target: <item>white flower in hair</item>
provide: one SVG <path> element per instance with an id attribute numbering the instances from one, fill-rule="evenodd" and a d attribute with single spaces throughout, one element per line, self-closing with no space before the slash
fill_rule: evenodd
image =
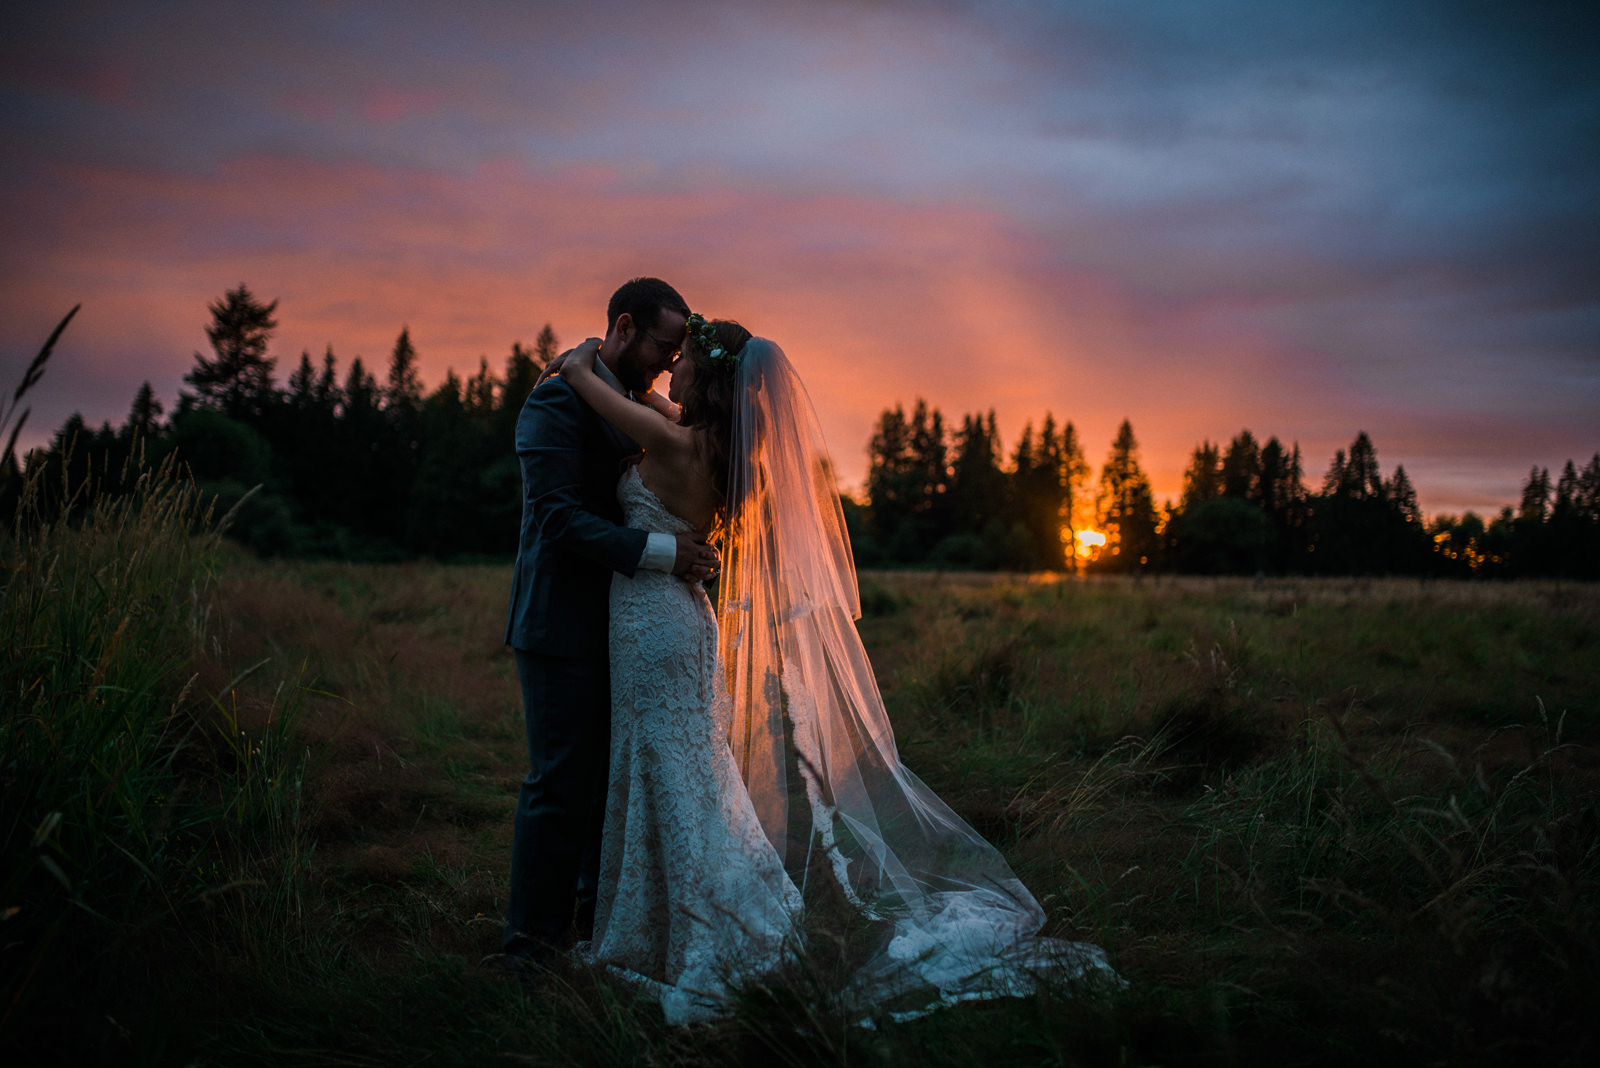
<path id="1" fill-rule="evenodd" d="M 729 353 L 721 344 L 716 335 L 716 328 L 699 313 L 693 313 L 686 319 L 686 332 L 689 337 L 693 338 L 711 361 L 731 366 L 736 365 L 739 358 L 737 354 Z"/>

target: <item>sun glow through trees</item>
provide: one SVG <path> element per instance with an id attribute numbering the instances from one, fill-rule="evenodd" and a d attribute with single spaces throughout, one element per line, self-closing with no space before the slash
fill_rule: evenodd
<path id="1" fill-rule="evenodd" d="M 1066 539 L 1074 545 L 1073 553 L 1083 563 L 1090 563 L 1097 559 L 1106 542 L 1105 535 L 1097 531 L 1084 529 L 1075 532 L 1065 531 Z"/>

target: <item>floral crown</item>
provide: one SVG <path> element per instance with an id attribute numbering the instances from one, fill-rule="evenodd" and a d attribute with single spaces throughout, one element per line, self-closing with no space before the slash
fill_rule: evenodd
<path id="1" fill-rule="evenodd" d="M 738 354 L 728 351 L 718 339 L 715 326 L 698 313 L 691 313 L 686 320 L 686 336 L 693 340 L 710 361 L 716 364 L 730 368 L 737 366 L 739 359 Z"/>

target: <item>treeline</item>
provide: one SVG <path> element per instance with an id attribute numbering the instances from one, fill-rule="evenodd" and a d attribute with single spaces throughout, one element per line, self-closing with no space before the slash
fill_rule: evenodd
<path id="1" fill-rule="evenodd" d="M 1192 452 L 1178 503 L 1156 504 L 1130 422 L 1122 422 L 1096 479 L 1075 426 L 1046 414 L 1005 452 L 993 411 L 949 424 L 939 410 L 919 401 L 883 411 L 871 436 L 865 501 L 844 500 L 858 562 L 864 566 L 932 566 L 969 569 L 1153 571 L 1217 574 L 1408 574 L 1467 577 L 1565 576 L 1600 579 L 1600 453 L 1580 469 L 1569 460 L 1558 476 L 1534 467 L 1518 504 L 1487 520 L 1473 513 L 1424 519 L 1403 466 L 1385 478 L 1366 432 L 1337 452 L 1315 490 L 1308 488 L 1300 448 L 1242 431 L 1224 446 L 1202 443 Z M 409 331 L 402 328 L 380 377 L 357 357 L 342 369 L 330 346 L 317 361 L 307 351 L 281 386 L 269 348 L 277 310 L 241 285 L 210 305 L 209 354 L 197 353 L 170 419 L 147 381 L 137 393 L 123 426 L 90 428 L 75 414 L 26 463 L 47 472 L 44 512 L 78 508 L 140 469 L 174 458 L 223 509 L 239 506 L 230 534 L 259 553 L 374 560 L 508 556 L 515 552 L 521 505 L 520 469 L 512 447 L 516 415 L 559 342 L 547 324 L 531 347 L 516 343 L 497 374 L 485 357 L 466 380 L 452 370 L 434 391 L 424 392 Z M 10 517 L 18 479 L 0 480 L 0 516 Z"/>
<path id="2" fill-rule="evenodd" d="M 1122 422 L 1095 482 L 1073 423 L 1058 424 L 1051 414 L 1025 425 L 1012 453 L 1003 455 L 994 413 L 966 415 L 953 431 L 939 410 L 918 399 L 909 416 L 901 405 L 881 412 L 869 445 L 868 501 L 847 510 L 860 563 L 982 569 L 1157 570 L 1204 574 L 1408 574 L 1444 577 L 1600 577 L 1600 452 L 1580 470 L 1570 459 L 1553 482 L 1547 469 L 1533 468 L 1517 509 L 1507 507 L 1489 521 L 1471 512 L 1425 520 L 1403 465 L 1384 478 L 1373 443 L 1364 431 L 1333 457 L 1316 491 L 1307 486 L 1300 448 L 1242 431 L 1223 447 L 1205 441 L 1191 453 L 1179 502 L 1159 507 L 1154 500 L 1131 423 Z"/>
<path id="3" fill-rule="evenodd" d="M 135 477 L 139 466 L 127 463 L 137 452 L 146 468 L 174 455 L 222 510 L 240 505 L 229 534 L 260 553 L 372 560 L 514 554 L 521 509 L 520 469 L 512 445 L 517 416 L 542 367 L 556 353 L 557 339 L 547 324 L 531 348 L 514 343 L 500 375 L 482 358 L 475 374 L 463 380 L 452 370 L 435 390 L 424 393 L 408 329 L 402 329 L 380 377 L 357 356 L 342 368 L 330 346 L 316 362 L 307 351 L 281 386 L 269 351 L 277 302 L 263 303 L 242 284 L 209 306 L 211 355 L 198 353 L 170 419 L 147 381 L 138 392 L 123 426 L 92 429 L 76 414 L 57 431 L 49 448 L 29 455 L 27 465 L 46 464 L 47 509 L 81 508 L 93 492 L 116 491 L 120 478 Z"/>

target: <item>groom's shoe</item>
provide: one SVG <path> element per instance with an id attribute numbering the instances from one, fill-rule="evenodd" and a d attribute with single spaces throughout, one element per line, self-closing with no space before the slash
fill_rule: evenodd
<path id="1" fill-rule="evenodd" d="M 560 966 L 567 958 L 561 947 L 548 940 L 519 934 L 509 941 L 502 952 L 485 958 L 486 964 L 497 960 L 506 970 L 519 977 L 531 978 Z"/>

